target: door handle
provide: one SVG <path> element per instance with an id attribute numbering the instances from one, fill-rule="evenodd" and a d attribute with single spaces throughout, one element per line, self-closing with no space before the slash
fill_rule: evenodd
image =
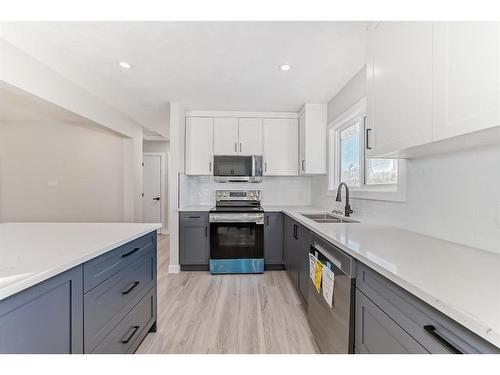
<path id="1" fill-rule="evenodd" d="M 303 171 L 305 171 L 305 159 L 303 159 L 301 165 L 302 172 Z"/>
<path id="2" fill-rule="evenodd" d="M 369 133 L 372 129 L 371 128 L 367 128 L 365 132 L 366 133 L 365 146 L 366 149 L 371 150 L 372 148 L 369 144 Z"/>
<path id="3" fill-rule="evenodd" d="M 239 152 L 242 152 L 242 144 L 240 141 L 239 148 Z"/>
<path id="4" fill-rule="evenodd" d="M 208 229 L 206 225 L 205 228 L 205 237 L 208 237 Z"/>
<path id="5" fill-rule="evenodd" d="M 137 247 L 132 250 L 124 254 L 123 253 L 121 257 L 124 258 L 129 256 L 140 250 L 140 249 L 141 248 Z"/>
<path id="6" fill-rule="evenodd" d="M 267 172 L 267 162 L 265 162 L 264 165 L 264 171 Z"/>
<path id="7" fill-rule="evenodd" d="M 234 145 L 234 151 L 237 152 L 238 151 L 237 148 L 237 142 L 235 142 Z"/>
<path id="8" fill-rule="evenodd" d="M 455 354 L 463 354 L 463 352 L 461 351 L 452 344 L 445 339 L 444 337 L 437 333 L 435 326 L 431 325 L 426 325 L 422 328 L 437 341 L 444 346 L 451 352 Z"/>
<path id="9" fill-rule="evenodd" d="M 136 333 L 140 327 L 141 326 L 133 326 L 132 325 L 131 330 L 128 331 L 130 332 L 122 341 L 121 340 L 122 344 L 127 344 L 132 338 Z"/>
<path id="10" fill-rule="evenodd" d="M 160 201 L 160 197 L 157 197 L 153 198 L 153 200 L 158 201 Z"/>
<path id="11" fill-rule="evenodd" d="M 131 286 L 124 291 L 123 290 L 122 295 L 126 295 L 128 294 L 140 284 L 140 282 L 139 281 L 135 281 Z"/>
<path id="12" fill-rule="evenodd" d="M 212 163 L 210 160 L 209 165 L 209 172 L 212 172 Z"/>

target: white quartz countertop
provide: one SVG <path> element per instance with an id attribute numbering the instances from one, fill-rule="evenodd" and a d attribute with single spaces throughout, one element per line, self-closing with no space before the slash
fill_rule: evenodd
<path id="1" fill-rule="evenodd" d="M 500 254 L 478 249 L 389 226 L 359 223 L 345 223 L 341 224 L 329 223 L 317 223 L 299 214 L 302 213 L 325 212 L 324 209 L 312 207 L 280 207 L 282 211 L 317 234 L 411 293 L 494 345 L 500 348 Z M 274 207 L 273 211 L 278 211 L 279 207 Z"/>
<path id="2" fill-rule="evenodd" d="M 139 237 L 161 228 L 161 224 L 123 223 L 5 223 L 0 225 L 0 300 L 5 298 L 96 257 Z"/>

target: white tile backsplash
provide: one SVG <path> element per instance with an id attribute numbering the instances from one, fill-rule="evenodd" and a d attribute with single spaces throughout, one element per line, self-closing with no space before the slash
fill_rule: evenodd
<path id="1" fill-rule="evenodd" d="M 222 190 L 261 190 L 263 204 L 280 205 L 310 205 L 311 201 L 311 177 L 264 177 L 262 183 L 223 183 L 215 182 L 212 177 L 196 176 L 188 176 L 182 175 L 181 180 L 181 206 L 200 205 L 215 205 L 215 190 L 221 189 Z"/>
<path id="2" fill-rule="evenodd" d="M 407 202 L 391 202 L 370 200 L 352 199 L 351 205 L 354 211 L 353 216 L 363 221 L 392 225 L 444 239 L 500 253 L 500 231 L 499 227 L 500 195 L 500 145 L 466 150 L 407 161 Z M 327 184 L 326 176 L 312 177 L 312 204 L 332 208 L 343 209 L 344 203 L 334 202 L 335 197 L 326 194 Z"/>

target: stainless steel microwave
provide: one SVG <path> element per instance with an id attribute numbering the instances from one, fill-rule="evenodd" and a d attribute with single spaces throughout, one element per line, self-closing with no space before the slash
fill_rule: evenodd
<path id="1" fill-rule="evenodd" d="M 219 182 L 261 182 L 262 178 L 262 156 L 253 155 L 249 156 L 233 155 L 235 156 L 220 156 L 216 155 L 214 158 L 214 179 Z"/>

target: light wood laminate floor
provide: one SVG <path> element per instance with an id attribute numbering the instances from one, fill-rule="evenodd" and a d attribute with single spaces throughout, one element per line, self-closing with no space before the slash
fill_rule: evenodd
<path id="1" fill-rule="evenodd" d="M 318 350 L 309 328 L 305 309 L 291 283 L 284 271 L 272 271 L 257 275 L 211 275 L 207 272 L 182 272 L 178 274 L 168 274 L 169 254 L 169 237 L 161 234 L 158 238 L 158 309 L 157 332 L 148 334 L 136 353 L 317 353 Z"/>

